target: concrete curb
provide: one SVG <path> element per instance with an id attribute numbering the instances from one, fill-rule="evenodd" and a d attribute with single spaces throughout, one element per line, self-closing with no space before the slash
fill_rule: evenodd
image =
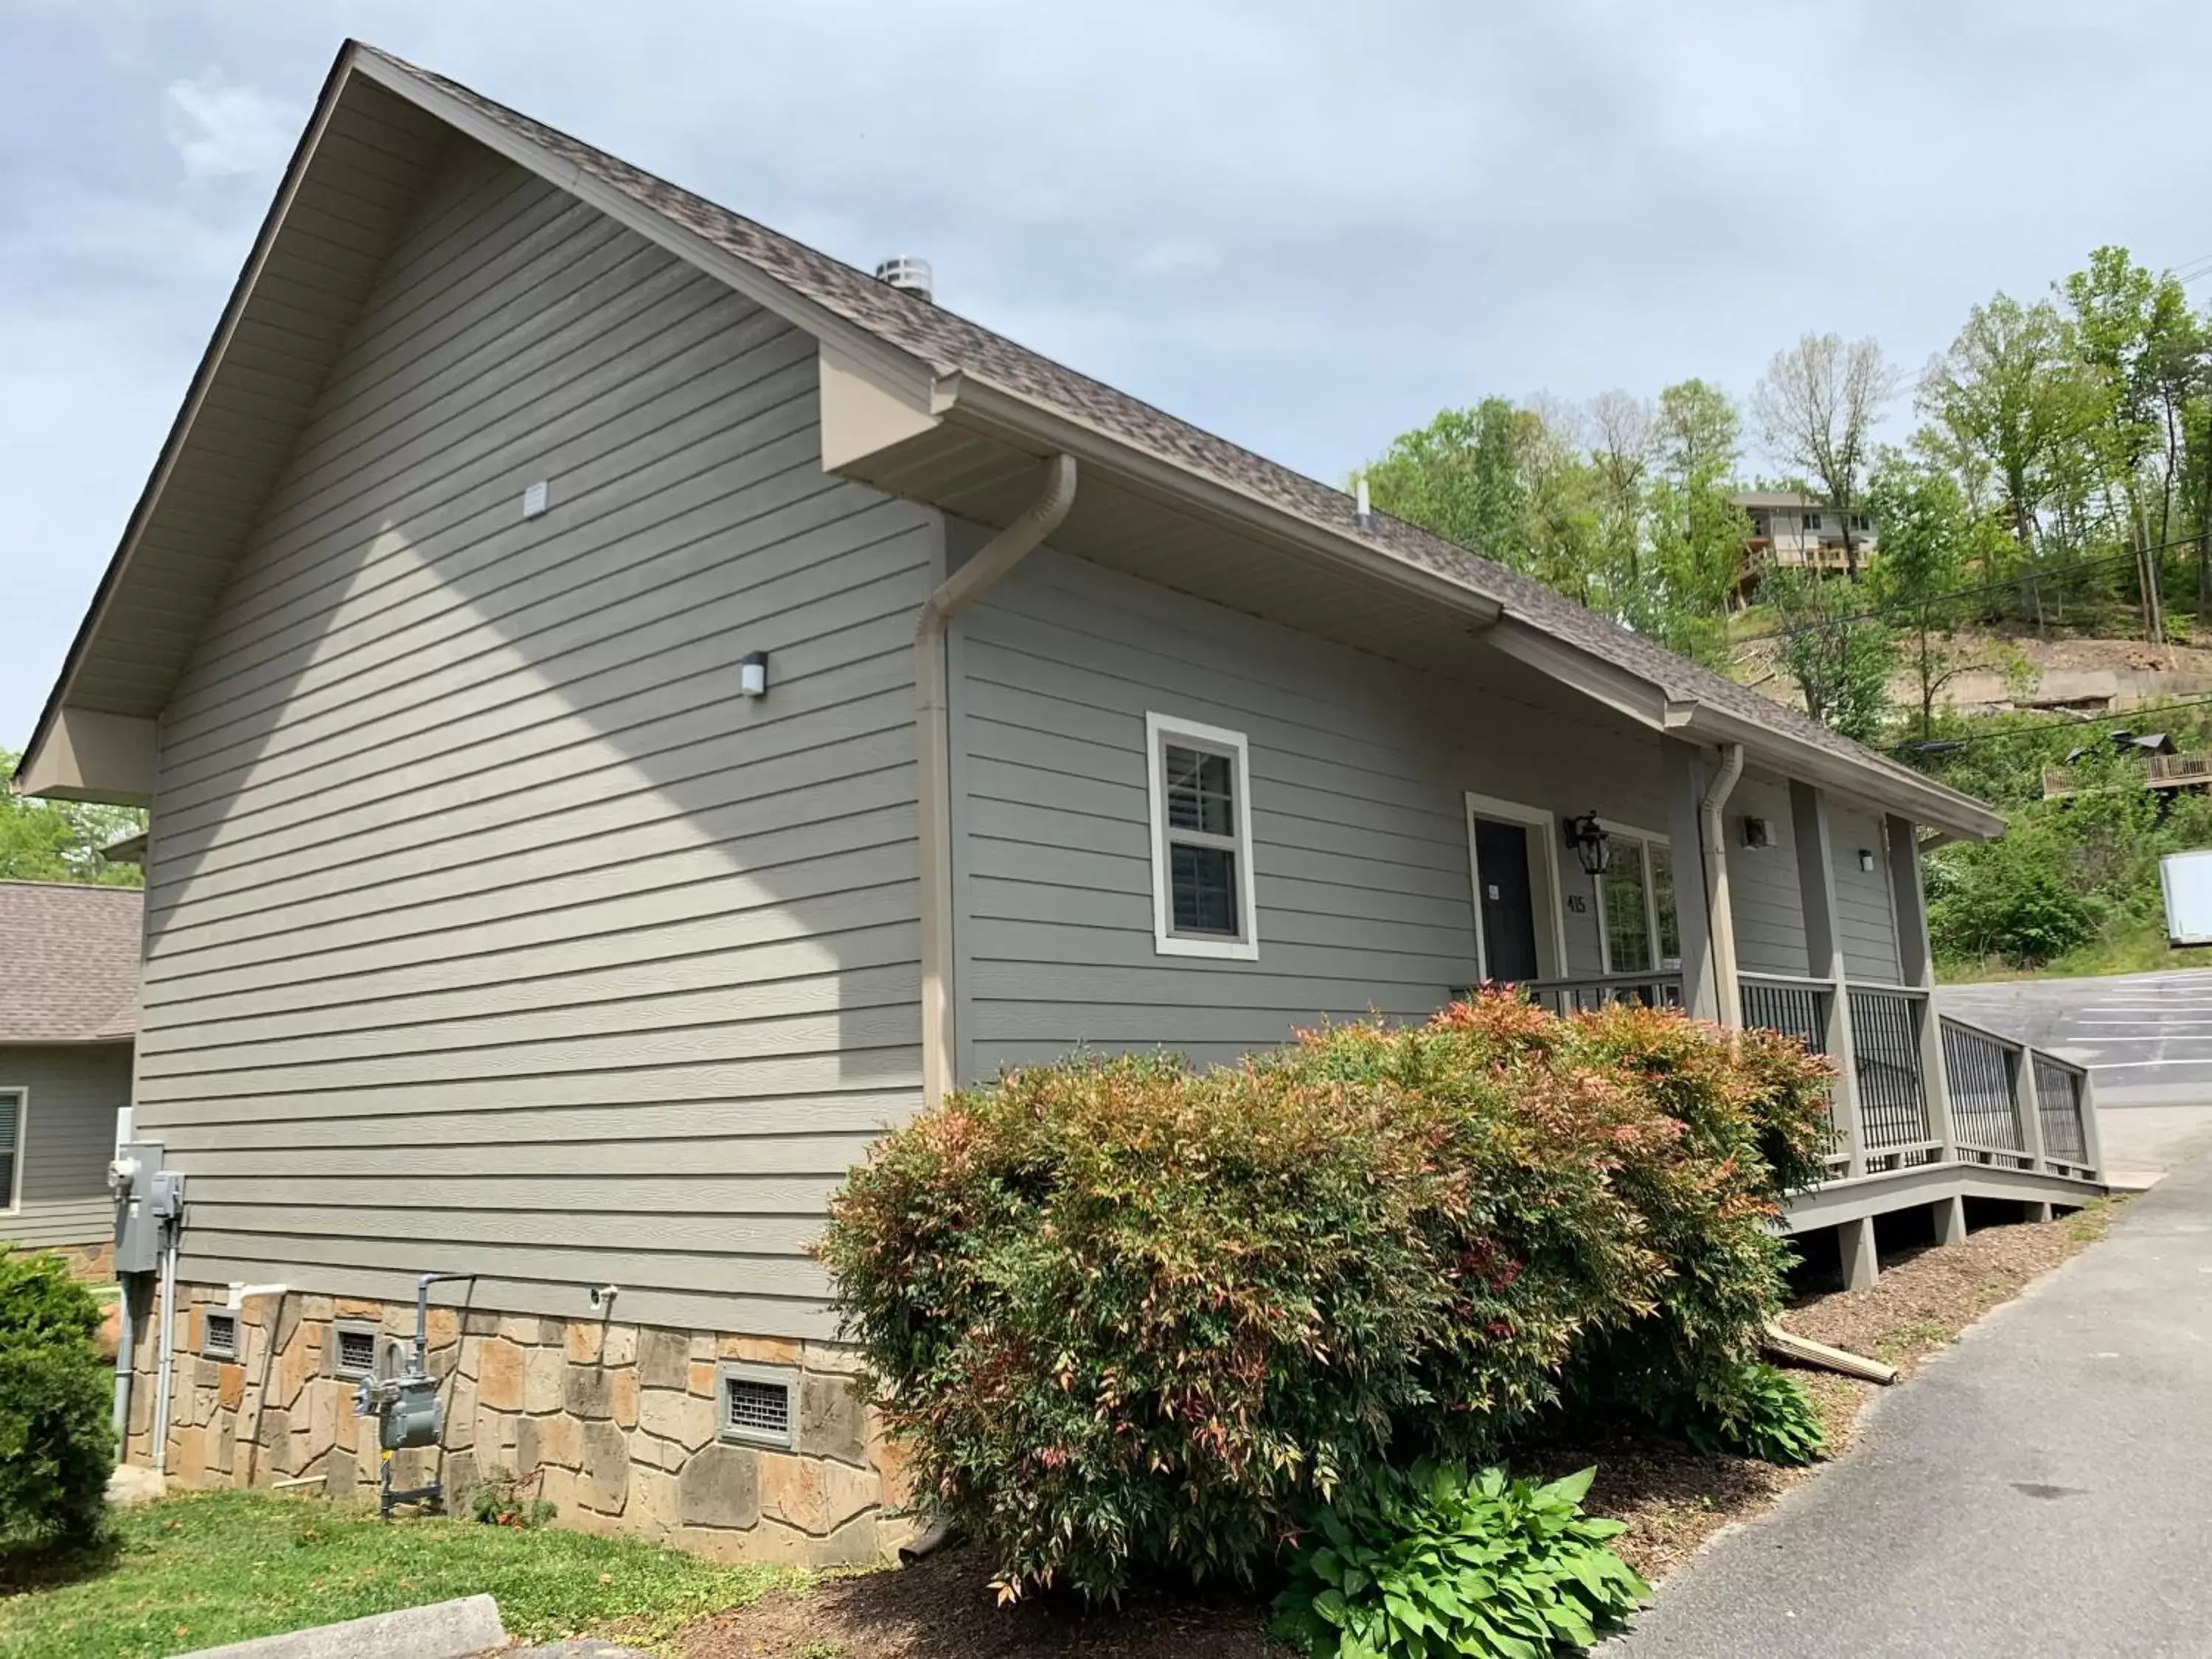
<path id="1" fill-rule="evenodd" d="M 194 1651 L 189 1659 L 461 1659 L 505 1645 L 507 1638 L 492 1596 L 477 1595 Z"/>

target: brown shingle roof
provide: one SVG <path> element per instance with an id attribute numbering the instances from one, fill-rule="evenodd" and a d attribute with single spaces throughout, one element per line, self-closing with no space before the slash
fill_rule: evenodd
<path id="1" fill-rule="evenodd" d="M 1499 602 L 1508 614 L 1660 688 L 1671 700 L 1698 703 L 1923 790 L 1936 787 L 1924 775 L 1844 738 L 1797 712 L 1684 659 L 1518 573 L 1409 523 L 1377 513 L 1367 531 L 1355 525 L 1352 498 L 1040 355 L 928 301 L 924 301 L 427 70 L 357 42 L 356 50 L 433 88 L 738 258 L 846 322 L 944 373 L 975 378 L 1401 561 Z"/>
<path id="2" fill-rule="evenodd" d="M 67 1043 L 128 1040 L 137 1032 L 143 895 L 137 889 L 25 882 L 0 882 L 0 1043 Z"/>

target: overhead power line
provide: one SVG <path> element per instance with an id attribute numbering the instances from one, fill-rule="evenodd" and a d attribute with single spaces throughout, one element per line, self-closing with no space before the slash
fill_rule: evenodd
<path id="1" fill-rule="evenodd" d="M 2092 716 L 2052 718 L 2005 730 L 1947 738 L 1917 738 L 1879 746 L 1883 753 L 1917 752 L 1941 753 L 1972 744 L 2031 736 L 2044 730 L 2076 730 L 2126 720 L 2139 720 L 2148 716 L 2154 719 L 2173 710 L 2212 704 L 2212 694 L 2119 713 Z"/>

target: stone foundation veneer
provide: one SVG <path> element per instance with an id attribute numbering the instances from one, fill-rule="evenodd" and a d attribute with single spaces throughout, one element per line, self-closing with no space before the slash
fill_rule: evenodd
<path id="1" fill-rule="evenodd" d="M 444 1446 L 395 1455 L 394 1486 L 404 1488 L 441 1477 L 452 1510 L 494 1468 L 535 1479 L 534 1492 L 558 1506 L 557 1524 L 656 1539 L 718 1559 L 820 1565 L 872 1564 L 888 1559 L 915 1528 L 895 1510 L 907 1494 L 894 1454 L 850 1388 L 855 1358 L 838 1345 L 432 1308 L 429 1370 L 443 1382 Z M 205 1313 L 222 1310 L 225 1291 L 180 1285 L 168 1455 L 168 1474 L 184 1486 L 264 1486 L 314 1479 L 332 1497 L 374 1497 L 379 1472 L 374 1421 L 353 1415 L 354 1382 L 331 1376 L 335 1321 L 375 1322 L 384 1334 L 411 1340 L 413 1306 L 296 1293 L 249 1301 L 240 1314 L 238 1359 L 203 1358 Z M 727 1359 L 795 1373 L 799 1424 L 795 1452 L 717 1440 L 720 1363 Z M 129 1462 L 149 1463 L 156 1351 L 151 1319 L 137 1340 Z"/>

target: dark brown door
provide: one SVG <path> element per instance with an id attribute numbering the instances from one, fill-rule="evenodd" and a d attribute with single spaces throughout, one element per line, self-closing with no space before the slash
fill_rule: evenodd
<path id="1" fill-rule="evenodd" d="M 1527 830 L 1522 825 L 1477 818 L 1474 824 L 1475 855 L 1487 979 L 1503 982 L 1528 982 L 1540 977 Z"/>

